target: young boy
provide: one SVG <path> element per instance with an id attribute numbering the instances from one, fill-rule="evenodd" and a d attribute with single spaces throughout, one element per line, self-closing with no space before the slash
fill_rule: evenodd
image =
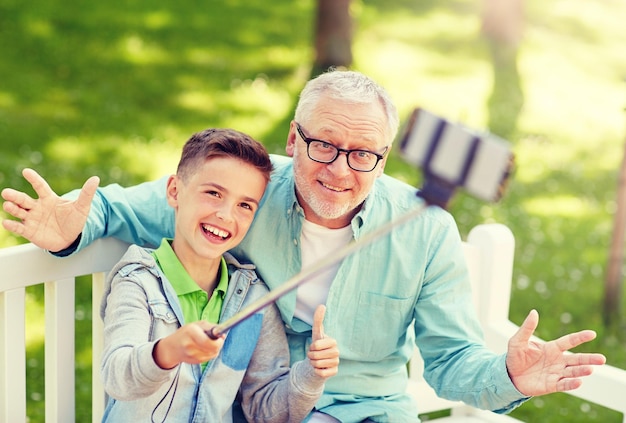
<path id="1" fill-rule="evenodd" d="M 104 422 L 229 422 L 233 419 L 231 407 L 236 398 L 241 403 L 246 419 L 252 422 L 295 422 L 303 420 L 313 408 L 322 391 L 326 379 L 336 374 L 339 358 L 335 340 L 323 335 L 324 307 L 320 306 L 316 313 L 308 359 L 295 363 L 289 370 L 289 351 L 282 321 L 275 305 L 258 312 L 230 330 L 227 335 L 213 341 L 205 332 L 217 322 L 228 318 L 267 292 L 267 287 L 256 275 L 253 265 L 241 263 L 226 251 L 237 245 L 247 232 L 264 193 L 272 168 L 268 154 L 262 145 L 244 134 L 233 130 L 211 129 L 193 135 L 185 144 L 176 174 L 169 177 L 166 192 L 169 205 L 175 210 L 175 235 L 173 240 L 164 239 L 155 251 L 132 245 L 109 275 L 101 308 L 105 341 L 101 371 L 105 389 L 110 398 L 103 418 Z"/>

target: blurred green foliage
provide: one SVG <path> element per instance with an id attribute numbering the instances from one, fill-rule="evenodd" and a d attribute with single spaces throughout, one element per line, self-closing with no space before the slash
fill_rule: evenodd
<path id="1" fill-rule="evenodd" d="M 488 44 L 480 35 L 480 2 L 476 0 L 374 0 L 352 2 L 355 21 L 354 66 L 387 87 L 404 117 L 417 105 L 476 128 L 487 128 L 513 142 L 518 168 L 505 198 L 499 204 L 484 204 L 459 192 L 451 208 L 463 236 L 477 223 L 498 221 L 509 226 L 517 237 L 510 319 L 519 324 L 532 307 L 540 311 L 539 337 L 549 339 L 584 328 L 595 329 L 600 337 L 583 349 L 604 352 L 612 364 L 626 369 L 626 338 L 622 321 L 612 328 L 603 327 L 601 309 L 604 273 L 612 228 L 618 167 L 623 153 L 626 58 L 622 53 L 626 38 L 623 28 L 626 4 L 617 0 L 576 2 L 527 0 L 524 39 L 515 57 L 517 67 L 515 73 L 494 65 Z M 312 45 L 315 4 L 312 0 L 287 1 L 227 0 L 219 2 L 114 0 L 106 2 L 42 0 L 0 0 L 0 188 L 9 186 L 32 193 L 19 173 L 24 166 L 36 168 L 59 194 L 80 186 L 90 175 L 99 174 L 103 183 L 133 184 L 173 172 L 182 145 L 191 133 L 209 127 L 234 127 L 264 141 L 271 152 L 283 153 L 288 126 L 299 91 L 308 78 L 313 55 Z M 621 418 L 601 408 L 559 394 L 532 400 L 513 413 L 532 422 L 619 422 Z M 43 421 L 42 291 L 35 287 L 28 291 L 28 411 L 31 422 Z M 82 280 L 77 291 L 77 421 L 90 421 L 90 286 Z M 418 186 L 420 174 L 392 154 L 386 172 Z M 0 230 L 0 247 L 24 242 Z"/>

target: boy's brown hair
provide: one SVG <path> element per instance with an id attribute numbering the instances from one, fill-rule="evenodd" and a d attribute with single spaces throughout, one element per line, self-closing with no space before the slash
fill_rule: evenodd
<path id="1" fill-rule="evenodd" d="M 262 144 L 246 134 L 232 129 L 206 129 L 191 136 L 184 146 L 177 170 L 178 175 L 184 182 L 198 168 L 200 164 L 211 158 L 218 157 L 229 157 L 241 160 L 258 169 L 265 177 L 268 183 L 273 167 L 266 149 Z"/>

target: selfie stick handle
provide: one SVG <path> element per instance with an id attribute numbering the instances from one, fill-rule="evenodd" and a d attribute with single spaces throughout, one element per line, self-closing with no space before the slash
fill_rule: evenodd
<path id="1" fill-rule="evenodd" d="M 211 339 L 217 339 L 223 334 L 233 327 L 265 307 L 276 301 L 283 296 L 301 285 L 320 272 L 333 265 L 392 231 L 395 228 L 411 220 L 419 215 L 428 205 L 428 203 L 424 203 L 394 220 L 387 223 L 360 238 L 358 241 L 353 241 L 338 251 L 331 254 L 309 267 L 303 270 L 284 283 L 268 292 L 268 293 L 251 304 L 230 318 L 205 332 Z"/>

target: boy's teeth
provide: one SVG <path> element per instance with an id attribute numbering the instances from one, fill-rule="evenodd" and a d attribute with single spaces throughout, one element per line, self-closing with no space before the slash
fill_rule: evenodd
<path id="1" fill-rule="evenodd" d="M 220 230 L 216 228 L 208 226 L 204 226 L 204 227 L 206 231 L 218 236 L 225 238 L 229 235 L 226 231 Z"/>

